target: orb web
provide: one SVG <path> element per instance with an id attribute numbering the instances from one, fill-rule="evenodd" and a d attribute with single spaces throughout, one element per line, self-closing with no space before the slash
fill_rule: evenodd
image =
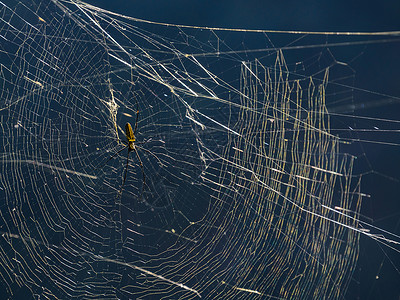
<path id="1" fill-rule="evenodd" d="M 273 299 L 344 298 L 357 261 L 361 233 L 395 249 L 399 239 L 396 235 L 380 231 L 360 218 L 361 203 L 366 196 L 361 189 L 362 174 L 353 171 L 357 158 L 350 150 L 356 139 L 350 129 L 343 130 L 340 111 L 353 104 L 351 82 L 355 76 L 350 68 L 336 60 L 327 47 L 300 63 L 285 53 L 291 47 L 275 47 L 265 32 L 255 33 L 155 24 L 115 14 L 81 2 L 67 1 L 7 2 L 1 6 L 1 97 L 0 108 L 1 130 L 1 232 L 2 287 L 11 298 L 24 290 L 37 297 L 187 299 L 198 298 Z M 126 183 L 122 186 L 128 151 L 112 156 L 127 145 L 123 128 L 127 121 L 138 128 L 135 133 L 137 154 L 130 152 Z M 238 48 L 231 40 L 233 35 L 255 46 L 255 50 Z M 308 41 L 299 50 L 307 49 Z"/>

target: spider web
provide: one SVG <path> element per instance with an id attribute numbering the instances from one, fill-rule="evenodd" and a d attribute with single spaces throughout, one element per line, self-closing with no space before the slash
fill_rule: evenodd
<path id="1" fill-rule="evenodd" d="M 276 32 L 216 29 L 153 23 L 116 14 L 81 2 L 65 1 L 43 1 L 24 3 L 7 1 L 1 4 L 1 98 L 0 102 L 1 138 L 1 237 L 0 250 L 2 287 L 10 298 L 25 293 L 44 298 L 117 298 L 176 299 L 181 298 L 270 299 L 344 298 L 357 264 L 360 235 L 399 255 L 399 240 L 394 226 L 385 231 L 361 215 L 361 205 L 369 196 L 362 188 L 363 179 L 376 171 L 369 163 L 364 144 L 384 145 L 398 149 L 398 120 L 349 114 L 361 107 L 380 107 L 400 100 L 392 95 L 385 103 L 376 101 L 372 92 L 365 91 L 371 98 L 369 102 L 358 101 L 354 90 L 355 73 L 349 65 L 337 60 L 330 49 L 336 45 L 398 42 L 397 34 L 383 33 L 377 38 L 341 40 L 331 36 L 328 45 L 323 42 L 330 34 L 312 35 L 285 32 L 282 46 L 275 46 Z M 146 181 L 142 180 L 142 171 L 135 153 L 131 153 L 125 187 L 119 197 L 128 151 L 123 151 L 108 162 L 109 158 L 125 146 L 124 124 L 129 121 L 133 127 L 138 113 L 136 139 Z M 396 178 L 386 178 L 386 182 L 397 184 Z M 378 137 L 364 134 L 372 130 Z"/>

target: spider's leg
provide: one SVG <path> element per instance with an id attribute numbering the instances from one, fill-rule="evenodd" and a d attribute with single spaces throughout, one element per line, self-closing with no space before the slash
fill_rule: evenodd
<path id="1" fill-rule="evenodd" d="M 157 160 L 161 166 L 165 166 L 164 165 L 158 157 L 153 153 L 149 150 L 139 146 L 136 143 L 135 146 L 141 150 L 142 150 L 148 153 L 153 156 L 153 157 L 157 159 Z"/>
<path id="2" fill-rule="evenodd" d="M 144 187 L 146 183 L 146 178 L 143 165 L 142 161 L 136 148 L 135 146 L 134 150 L 138 159 L 140 167 L 141 167 L 143 178 L 142 190 L 141 192 L 140 199 L 142 199 L 144 188 Z"/>
<path id="3" fill-rule="evenodd" d="M 125 147 L 120 150 L 119 150 L 108 159 L 101 167 L 101 169 L 112 159 L 117 155 L 128 147 L 129 146 L 125 146 Z"/>
<path id="4" fill-rule="evenodd" d="M 138 102 L 137 104 L 136 119 L 135 123 L 134 134 L 135 136 L 136 134 L 138 123 L 139 111 Z"/>
<path id="5" fill-rule="evenodd" d="M 128 167 L 129 163 L 129 156 L 130 152 L 128 149 L 127 160 L 126 167 L 125 169 L 123 182 L 121 188 L 119 192 L 120 196 L 122 193 L 122 192 L 127 176 Z"/>
<path id="6" fill-rule="evenodd" d="M 142 142 L 135 142 L 135 145 L 141 145 L 145 144 L 153 139 L 151 138 L 149 138 L 149 139 L 141 141 Z"/>

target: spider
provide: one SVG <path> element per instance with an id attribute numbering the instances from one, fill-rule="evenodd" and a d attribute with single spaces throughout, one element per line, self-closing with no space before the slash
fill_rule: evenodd
<path id="1" fill-rule="evenodd" d="M 126 182 L 127 175 L 129 163 L 129 157 L 131 152 L 134 151 L 138 160 L 142 173 L 143 178 L 142 189 L 140 197 L 141 199 L 143 195 L 144 187 L 146 184 L 146 178 L 142 161 L 139 154 L 137 150 L 138 149 L 145 151 L 156 157 L 157 160 L 159 160 L 152 152 L 137 145 L 143 144 L 149 141 L 148 140 L 141 142 L 136 142 L 136 134 L 138 125 L 139 109 L 136 113 L 136 118 L 135 125 L 133 130 L 131 125 L 128 121 L 125 125 L 125 133 L 127 140 L 127 144 L 123 149 L 119 150 L 108 159 L 105 164 L 106 164 L 117 155 L 124 150 L 128 148 L 126 165 L 122 185 L 119 192 L 119 196 L 121 196 L 125 182 Z"/>

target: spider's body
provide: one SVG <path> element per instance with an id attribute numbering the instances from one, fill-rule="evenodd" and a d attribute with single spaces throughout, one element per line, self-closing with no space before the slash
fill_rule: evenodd
<path id="1" fill-rule="evenodd" d="M 135 126 L 135 129 L 133 130 L 131 125 L 128 121 L 125 125 L 125 132 L 127 140 L 127 144 L 126 148 L 128 149 L 127 160 L 124 176 L 123 182 L 121 187 L 120 194 L 122 194 L 122 190 L 126 180 L 127 173 L 129 162 L 129 155 L 131 151 L 135 151 L 139 164 L 142 170 L 143 177 L 142 192 L 143 194 L 143 190 L 145 183 L 146 177 L 144 171 L 143 164 L 140 157 L 138 152 L 137 151 L 135 142 L 136 140 L 135 134 L 136 134 L 138 120 L 139 110 L 137 110 Z M 142 193 L 141 196 L 139 197 L 142 197 Z"/>
<path id="2" fill-rule="evenodd" d="M 128 142 L 128 151 L 131 151 L 135 149 L 135 143 L 136 139 L 131 125 L 130 123 L 126 123 L 125 128 L 126 137 Z"/>
<path id="3" fill-rule="evenodd" d="M 113 158 L 125 149 L 127 149 L 128 150 L 125 170 L 123 178 L 123 180 L 121 188 L 119 192 L 119 195 L 121 195 L 126 180 L 129 163 L 129 156 L 131 151 L 134 151 L 138 160 L 140 167 L 141 168 L 143 177 L 142 192 L 140 196 L 141 198 L 146 180 L 146 176 L 145 176 L 143 164 L 138 152 L 137 149 L 138 148 L 150 153 L 151 154 L 149 150 L 141 148 L 141 147 L 136 144 L 136 136 L 135 136 L 137 129 L 138 122 L 139 110 L 137 110 L 136 115 L 135 128 L 134 126 L 134 130 L 129 122 L 128 121 L 125 125 L 125 133 L 127 140 L 127 144 L 125 147 L 118 151 L 113 155 L 106 161 L 106 164 Z M 145 142 L 140 142 L 142 143 L 138 143 L 138 144 L 142 144 Z"/>
<path id="4" fill-rule="evenodd" d="M 121 152 L 126 149 L 128 150 L 126 164 L 122 185 L 119 192 L 119 196 L 121 196 L 122 192 L 127 176 L 128 169 L 129 163 L 129 158 L 131 151 L 135 152 L 138 162 L 142 172 L 143 179 L 142 186 L 142 190 L 140 196 L 142 199 L 144 187 L 146 183 L 146 178 L 142 161 L 140 157 L 137 149 L 143 150 L 153 156 L 159 161 L 160 165 L 162 165 L 161 161 L 150 151 L 139 146 L 149 141 L 136 142 L 136 137 L 135 135 L 137 130 L 138 122 L 139 110 L 137 110 L 136 114 L 136 118 L 134 130 L 128 121 L 125 125 L 125 133 L 127 141 L 127 145 L 123 148 L 110 157 L 106 162 L 106 164 L 113 158 Z"/>

